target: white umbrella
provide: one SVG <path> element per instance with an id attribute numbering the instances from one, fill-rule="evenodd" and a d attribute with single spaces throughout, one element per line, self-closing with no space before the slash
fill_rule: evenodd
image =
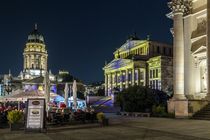
<path id="1" fill-rule="evenodd" d="M 77 85 L 76 80 L 74 80 L 73 85 L 72 89 L 73 87 L 72 91 L 73 89 L 73 101 L 74 109 L 77 109 Z"/>
<path id="2" fill-rule="evenodd" d="M 65 93 L 65 105 L 68 106 L 68 94 L 69 90 L 68 83 L 67 84 L 66 82 L 64 91 Z"/>

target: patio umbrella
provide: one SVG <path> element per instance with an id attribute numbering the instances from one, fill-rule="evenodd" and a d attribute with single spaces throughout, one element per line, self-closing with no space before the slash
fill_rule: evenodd
<path id="1" fill-rule="evenodd" d="M 65 93 L 65 102 L 64 102 L 67 107 L 68 105 L 68 94 L 69 90 L 68 83 L 67 84 L 66 82 L 64 91 Z"/>
<path id="2" fill-rule="evenodd" d="M 49 75 L 47 71 L 46 71 L 44 79 L 45 90 L 45 94 L 46 106 L 47 108 L 47 106 L 50 101 L 50 84 Z"/>
<path id="3" fill-rule="evenodd" d="M 73 103 L 75 111 L 77 108 L 77 85 L 76 80 L 74 80 L 73 85 L 72 89 L 73 87 L 72 91 L 73 89 Z"/>

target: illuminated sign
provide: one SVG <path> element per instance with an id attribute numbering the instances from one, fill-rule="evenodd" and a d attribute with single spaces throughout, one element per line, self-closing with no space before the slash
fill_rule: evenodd
<path id="1" fill-rule="evenodd" d="M 44 123 L 45 115 L 45 99 L 28 99 L 27 112 L 26 128 L 26 132 L 27 130 L 31 131 L 36 130 L 34 131 L 39 131 L 41 132 L 45 127 Z"/>

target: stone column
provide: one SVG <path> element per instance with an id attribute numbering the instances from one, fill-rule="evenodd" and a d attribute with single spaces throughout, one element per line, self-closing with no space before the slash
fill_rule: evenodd
<path id="1" fill-rule="evenodd" d="M 28 58 L 29 62 L 28 60 L 29 65 L 28 69 L 31 69 L 32 65 L 31 67 L 31 55 L 28 55 Z"/>
<path id="2" fill-rule="evenodd" d="M 210 100 L 210 1 L 208 0 L 207 1 L 207 94 L 206 98 L 209 102 Z"/>
<path id="3" fill-rule="evenodd" d="M 169 8 L 171 8 L 173 15 L 174 30 L 173 51 L 173 77 L 174 94 L 173 98 L 176 99 L 186 99 L 184 92 L 184 36 L 183 32 L 184 30 L 183 26 L 183 22 L 184 6 L 184 0 L 171 0 L 173 1 L 169 3 Z"/>
<path id="4" fill-rule="evenodd" d="M 108 97 L 109 96 L 111 95 L 110 91 L 111 85 L 110 77 L 110 74 L 111 73 L 107 74 L 107 79 L 108 83 L 107 81 L 108 85 L 107 83 L 108 90 L 107 88 L 108 93 Z"/>
<path id="5" fill-rule="evenodd" d="M 115 89 L 117 86 L 117 72 L 115 72 L 115 79 L 114 77 L 115 85 Z"/>
<path id="6" fill-rule="evenodd" d="M 128 88 L 128 83 L 129 85 L 128 81 L 129 83 L 128 78 L 129 80 L 128 75 L 128 69 L 126 69 L 125 76 L 125 83 L 126 83 L 125 87 Z"/>
<path id="7" fill-rule="evenodd" d="M 132 84 L 134 87 L 135 83 L 135 69 L 133 67 L 132 72 Z"/>
<path id="8" fill-rule="evenodd" d="M 120 70 L 120 91 L 122 91 L 123 87 L 123 80 L 122 82 L 123 78 L 122 80 L 123 74 L 122 70 L 121 72 Z"/>
<path id="9" fill-rule="evenodd" d="M 108 96 L 108 83 L 107 74 L 103 75 L 105 76 L 105 96 Z"/>

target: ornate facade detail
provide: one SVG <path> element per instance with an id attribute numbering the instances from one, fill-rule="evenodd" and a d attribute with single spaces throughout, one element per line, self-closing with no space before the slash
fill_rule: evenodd
<path id="1" fill-rule="evenodd" d="M 44 41 L 44 37 L 39 33 L 36 24 L 35 27 L 33 31 L 28 35 L 28 39 L 26 44 L 25 47 L 23 55 L 24 59 L 23 74 L 24 79 L 32 79 L 39 76 L 44 76 L 45 71 L 47 71 L 47 60 L 48 56 L 45 43 Z"/>
<path id="2" fill-rule="evenodd" d="M 173 37 L 174 37 L 174 28 L 170 28 L 170 31 Z"/>
<path id="3" fill-rule="evenodd" d="M 174 13 L 184 13 L 182 14 L 187 15 L 191 13 L 192 5 L 192 0 L 173 0 L 170 2 L 168 2 L 168 6 L 172 11 Z"/>
<path id="4" fill-rule="evenodd" d="M 124 44 L 117 50 L 114 53 L 115 59 L 109 63 L 103 68 L 105 77 L 105 94 L 110 96 L 111 94 L 115 93 L 116 89 L 121 90 L 125 89 L 131 86 L 138 85 L 145 86 L 149 86 L 154 89 L 162 90 L 166 92 L 169 85 L 172 86 L 172 64 L 173 66 L 172 59 L 172 46 L 164 43 L 158 42 L 159 43 L 149 40 L 141 40 L 134 38 L 132 38 Z"/>
<path id="5" fill-rule="evenodd" d="M 186 0 L 184 1 L 185 9 L 184 14 L 185 16 L 191 14 L 192 12 L 192 0 Z"/>
<path id="6" fill-rule="evenodd" d="M 174 13 L 180 13 L 178 12 L 184 13 L 185 6 L 184 5 L 184 0 L 173 0 L 170 2 L 168 2 L 168 6 L 172 11 Z"/>
<path id="7" fill-rule="evenodd" d="M 201 20 L 200 18 L 199 24 L 198 22 L 197 28 L 194 32 L 193 30 L 192 37 L 190 38 L 194 38 L 204 35 L 206 35 L 207 19 L 206 18 L 202 18 Z"/>

